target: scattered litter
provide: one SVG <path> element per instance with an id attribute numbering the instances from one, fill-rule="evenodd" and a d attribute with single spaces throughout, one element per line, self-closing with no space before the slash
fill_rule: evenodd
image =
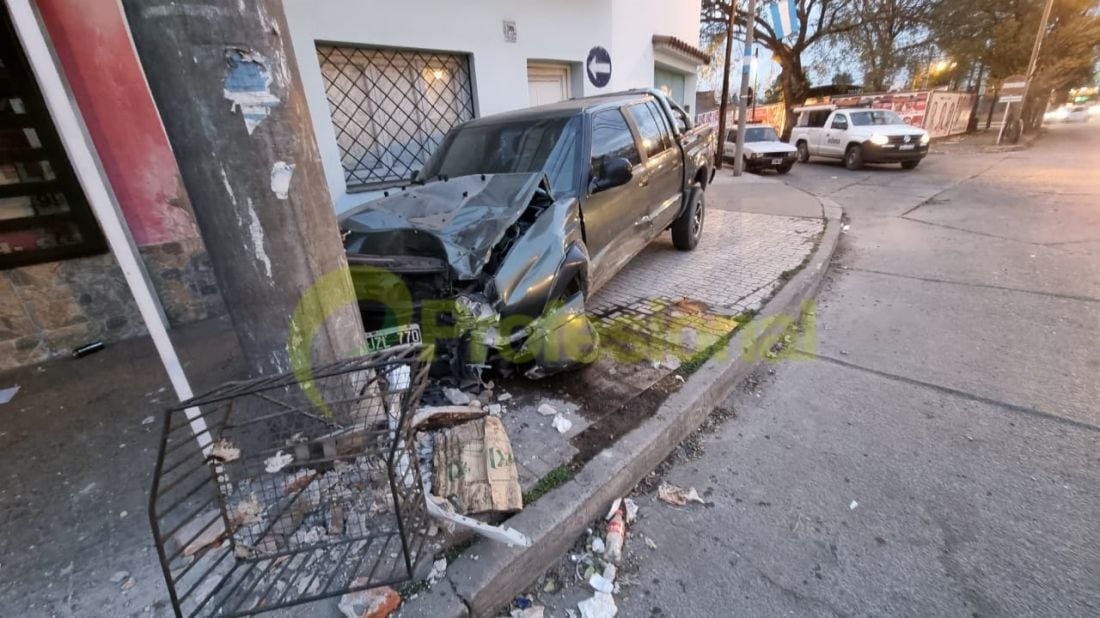
<path id="1" fill-rule="evenodd" d="M 592 540 L 591 547 L 593 553 L 598 554 L 603 554 L 606 548 L 603 539 L 597 537 Z"/>
<path id="2" fill-rule="evenodd" d="M 427 578 L 429 584 L 433 585 L 445 576 L 448 564 L 446 558 L 441 558 L 434 561 L 432 569 Z"/>
<path id="3" fill-rule="evenodd" d="M 451 404 L 456 405 L 466 405 L 471 403 L 472 399 L 469 394 L 456 388 L 445 387 L 442 389 L 444 395 Z"/>
<path id="4" fill-rule="evenodd" d="M 606 537 L 606 558 L 612 562 L 617 562 L 622 556 L 625 528 L 621 511 L 617 511 L 608 526 L 608 531 Z"/>
<path id="5" fill-rule="evenodd" d="M 142 426 L 143 425 L 147 425 L 151 424 L 155 422 L 155 417 L 151 415 L 146 417 L 141 421 Z"/>
<path id="6" fill-rule="evenodd" d="M 341 613 L 347 618 L 386 618 L 401 605 L 401 597 L 392 587 L 384 586 L 346 594 L 341 597 L 338 606 Z M 352 582 L 352 587 L 365 585 L 369 582 L 364 578 L 358 578 Z"/>
<path id="7" fill-rule="evenodd" d="M 213 444 L 210 453 L 210 457 L 218 459 L 224 463 L 235 461 L 240 458 L 240 449 L 236 447 L 233 443 L 226 439 L 222 438 Z M 268 470 L 268 472 L 276 472 L 279 470 Z"/>
<path id="8" fill-rule="evenodd" d="M 593 597 L 577 604 L 580 611 L 581 618 L 611 618 L 617 614 L 617 608 L 611 595 L 607 593 L 600 592 L 596 592 Z"/>
<path id="9" fill-rule="evenodd" d="M 103 350 L 105 346 L 101 341 L 98 341 L 80 346 L 72 350 L 72 356 L 75 358 L 81 358 Z"/>
<path id="10" fill-rule="evenodd" d="M 19 384 L 11 387 L 0 389 L 0 404 L 5 404 L 11 401 L 21 388 Z"/>
<path id="11" fill-rule="evenodd" d="M 842 231 L 847 231 L 850 229 L 850 225 L 848 224 L 844 224 L 842 227 Z"/>
<path id="12" fill-rule="evenodd" d="M 548 404 L 544 403 L 539 405 L 537 409 L 538 413 L 544 416 L 554 416 L 558 414 L 558 411 L 552 406 Z"/>
<path id="13" fill-rule="evenodd" d="M 681 375 L 677 374 L 673 377 L 678 383 L 682 384 L 686 383 L 686 379 Z"/>
<path id="14" fill-rule="evenodd" d="M 120 584 L 130 576 L 130 572 L 122 570 L 124 571 L 118 571 L 112 574 L 109 579 L 110 582 L 116 584 Z"/>
<path id="15" fill-rule="evenodd" d="M 285 453 L 279 449 L 273 456 L 266 459 L 265 462 L 265 471 L 269 473 L 276 473 L 280 471 L 289 464 L 293 462 L 293 456 Z"/>
<path id="16" fill-rule="evenodd" d="M 497 400 L 499 402 L 505 402 L 512 399 L 512 394 L 505 392 L 503 392 L 498 395 Z"/>
<path id="17" fill-rule="evenodd" d="M 596 591 L 610 594 L 613 592 L 614 586 L 613 582 L 608 580 L 602 575 L 597 573 L 591 576 L 588 581 L 589 585 Z"/>
<path id="18" fill-rule="evenodd" d="M 552 422 L 553 427 L 560 433 L 563 434 L 569 431 L 572 427 L 573 423 L 562 415 L 558 414 L 554 418 Z"/>
<path id="19" fill-rule="evenodd" d="M 543 592 L 548 593 L 552 593 L 556 592 L 559 588 L 559 583 L 557 579 L 552 576 L 548 576 L 545 584 L 543 587 Z"/>
<path id="20" fill-rule="evenodd" d="M 628 525 L 636 521 L 638 515 L 639 509 L 638 505 L 630 498 L 626 498 L 623 502 L 623 506 L 625 509 L 625 521 Z"/>
<path id="21" fill-rule="evenodd" d="M 675 371 L 680 368 L 681 362 L 678 358 L 668 353 L 662 363 L 662 365 L 666 368 L 672 371 Z"/>
<path id="22" fill-rule="evenodd" d="M 853 500 L 850 504 L 849 506 L 850 510 L 852 510 L 856 509 L 859 505 L 857 501 Z"/>
<path id="23" fill-rule="evenodd" d="M 538 605 L 532 605 L 522 609 L 513 609 L 510 614 L 511 618 L 544 618 L 545 610 L 544 606 Z"/>
<path id="24" fill-rule="evenodd" d="M 686 489 L 664 482 L 662 482 L 658 489 L 658 497 L 661 501 L 678 506 L 683 506 L 690 502 L 696 502 L 702 504 L 707 504 L 694 487 Z"/>
<path id="25" fill-rule="evenodd" d="M 648 547 L 652 550 L 656 550 L 658 547 L 656 543 L 649 536 L 644 537 L 644 541 L 647 547 Z"/>
<path id="26" fill-rule="evenodd" d="M 127 577 L 122 583 L 120 587 L 121 591 L 127 591 L 131 589 L 136 585 L 136 580 L 132 577 Z"/>
<path id="27" fill-rule="evenodd" d="M 493 404 L 488 404 L 487 409 L 488 413 L 492 416 L 498 417 L 502 415 L 503 409 L 503 405 L 496 403 L 491 403 Z"/>
<path id="28" fill-rule="evenodd" d="M 605 517 L 605 520 L 610 521 L 619 510 L 622 503 L 622 497 L 615 499 L 612 503 Z"/>
<path id="29" fill-rule="evenodd" d="M 532 602 L 529 597 L 524 596 L 520 596 L 515 599 L 515 603 L 517 607 L 521 610 L 526 609 L 532 606 Z"/>
<path id="30" fill-rule="evenodd" d="M 124 510 L 123 510 L 119 513 L 119 517 L 120 519 L 124 519 L 128 515 L 128 511 Z"/>

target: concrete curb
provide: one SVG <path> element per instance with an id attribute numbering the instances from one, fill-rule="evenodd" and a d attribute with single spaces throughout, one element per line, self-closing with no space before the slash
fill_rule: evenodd
<path id="1" fill-rule="evenodd" d="M 506 523 L 530 536 L 533 546 L 521 550 L 481 539 L 448 568 L 446 579 L 401 608 L 401 616 L 447 617 L 492 616 L 501 607 L 506 606 L 564 554 L 591 522 L 605 513 L 612 500 L 628 492 L 667 457 L 677 445 L 700 425 L 710 412 L 730 395 L 738 383 L 754 370 L 761 358 L 743 355 L 745 328 L 731 339 L 725 354 L 717 354 L 695 372 L 681 389 L 668 397 L 656 414 L 587 463 L 572 480 L 542 497 L 538 502 L 509 519 Z M 786 329 L 786 320 L 767 320 L 771 316 L 801 316 L 802 303 L 816 295 L 840 239 L 842 209 L 829 198 L 819 198 L 826 222 L 822 238 L 806 266 L 785 285 L 762 309 L 755 322 L 768 325 L 756 337 L 772 336 Z"/>

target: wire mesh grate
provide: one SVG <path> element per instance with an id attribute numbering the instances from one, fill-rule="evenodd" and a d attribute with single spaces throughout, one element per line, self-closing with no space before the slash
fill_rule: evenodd
<path id="1" fill-rule="evenodd" d="M 150 518 L 171 601 L 178 616 L 224 616 L 247 615 L 339 595 L 346 592 L 407 581 L 424 546 L 428 525 L 411 430 L 412 417 L 426 383 L 430 348 L 403 346 L 313 369 L 312 375 L 290 373 L 221 387 L 167 411 L 150 502 Z"/>
<path id="2" fill-rule="evenodd" d="M 402 50 L 328 45 L 317 45 L 317 51 L 348 189 L 392 186 L 407 181 L 413 171 L 422 167 L 450 128 L 475 116 L 468 56 L 464 55 Z"/>

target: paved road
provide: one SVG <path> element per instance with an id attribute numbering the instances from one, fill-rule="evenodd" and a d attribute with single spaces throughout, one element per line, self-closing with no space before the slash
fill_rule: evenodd
<path id="1" fill-rule="evenodd" d="M 774 363 L 729 402 L 738 415 L 703 440 L 703 456 L 673 466 L 667 480 L 698 488 L 713 504 L 679 509 L 642 497 L 642 518 L 628 542 L 640 569 L 616 598 L 624 615 L 708 616 L 713 615 L 1100 615 L 1100 262 L 1100 125 L 1054 127 L 1028 151 L 984 154 L 956 146 L 938 146 L 916 172 L 887 167 L 851 172 L 829 162 L 797 166 L 786 182 L 841 203 L 852 221 L 820 298 L 816 336 L 799 343 L 810 358 Z M 638 535 L 655 540 L 658 550 L 647 550 Z"/>

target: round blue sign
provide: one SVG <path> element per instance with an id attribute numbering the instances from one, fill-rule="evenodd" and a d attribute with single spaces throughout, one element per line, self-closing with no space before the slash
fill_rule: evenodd
<path id="1" fill-rule="evenodd" d="M 604 88 L 609 82 L 611 77 L 612 67 L 610 55 L 608 51 L 602 47 L 597 46 L 592 48 L 589 52 L 585 63 L 586 71 L 589 80 L 596 88 Z"/>

